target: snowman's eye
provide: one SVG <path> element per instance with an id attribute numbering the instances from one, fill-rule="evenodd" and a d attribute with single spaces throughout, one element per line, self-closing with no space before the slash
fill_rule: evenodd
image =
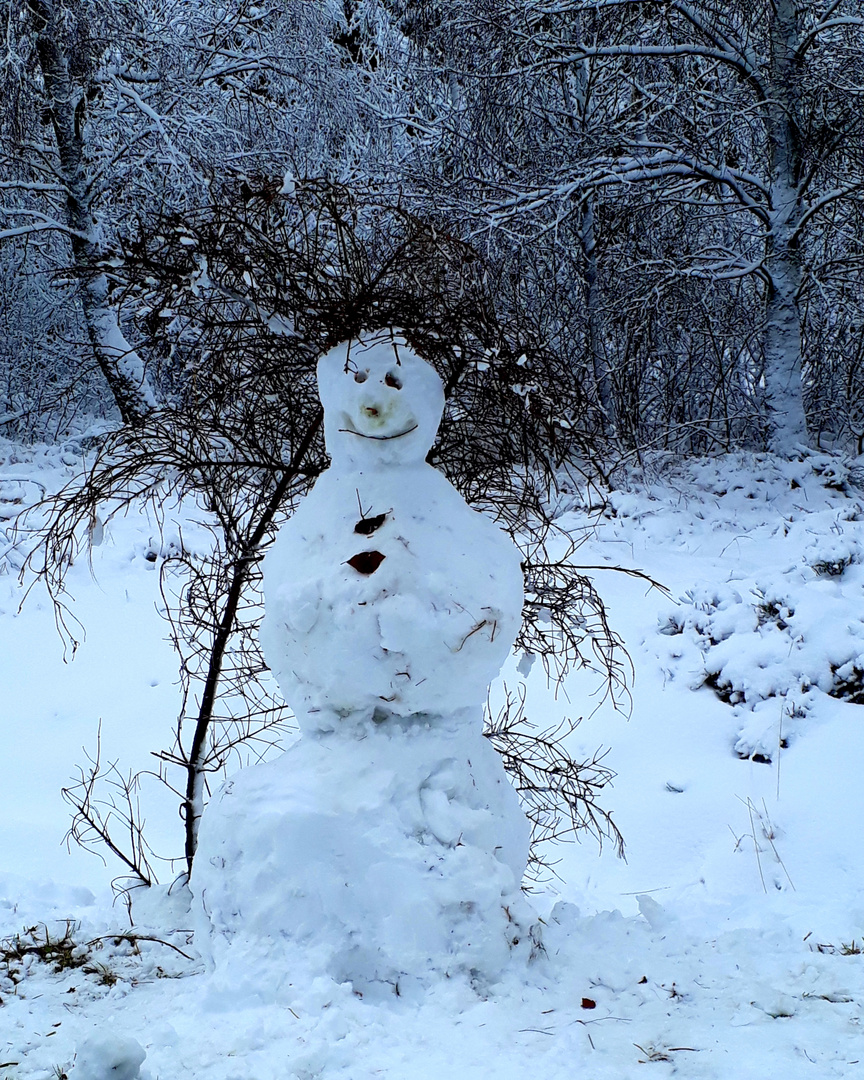
<path id="1" fill-rule="evenodd" d="M 354 379 L 356 383 L 361 383 L 365 382 L 368 376 L 368 373 L 364 371 L 357 371 L 354 375 Z"/>
<path id="2" fill-rule="evenodd" d="M 392 388 L 399 390 L 402 388 L 402 383 L 393 372 L 388 372 L 384 380 L 386 385 Z"/>

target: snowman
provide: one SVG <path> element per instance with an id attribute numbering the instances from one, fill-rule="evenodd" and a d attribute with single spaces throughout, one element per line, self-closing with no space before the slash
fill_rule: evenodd
<path id="1" fill-rule="evenodd" d="M 332 463 L 281 531 L 264 562 L 265 617 L 260 637 L 266 658 L 299 722 L 301 736 L 278 760 L 246 769 L 226 784 L 204 813 L 193 879 L 212 965 L 235 980 L 252 959 L 284 950 L 287 971 L 298 956 L 361 994 L 405 992 L 461 972 L 483 986 L 499 977 L 514 951 L 528 954 L 538 945 L 534 919 L 520 891 L 531 831 L 499 758 L 482 734 L 482 705 L 520 626 L 523 590 L 519 553 L 508 536 L 491 521 L 470 508 L 445 477 L 426 462 L 444 407 L 442 380 L 397 331 L 387 330 L 345 342 L 324 355 L 317 368 L 326 444 Z"/>

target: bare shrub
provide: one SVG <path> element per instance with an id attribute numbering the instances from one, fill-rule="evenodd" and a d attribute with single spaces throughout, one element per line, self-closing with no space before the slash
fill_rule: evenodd
<path id="1" fill-rule="evenodd" d="M 187 500 L 214 537 L 209 554 L 172 550 L 162 564 L 163 594 L 181 667 L 183 702 L 172 747 L 158 752 L 159 776 L 181 799 L 187 873 L 191 871 L 210 774 L 223 771 L 231 755 L 262 757 L 279 739 L 289 714 L 267 687 L 256 632 L 261 613 L 260 560 L 277 529 L 326 464 L 315 378 L 317 359 L 326 348 L 365 329 L 399 325 L 417 351 L 437 368 L 445 383 L 446 413 L 428 461 L 442 469 L 470 503 L 487 510 L 523 544 L 528 597 L 520 645 L 541 657 L 554 678 L 562 679 L 573 665 L 600 668 L 614 696 L 625 694 L 619 643 L 607 624 L 601 600 L 588 579 L 564 560 L 551 562 L 546 547 L 555 534 L 546 507 L 561 459 L 583 453 L 564 417 L 581 399 L 550 353 L 513 322 L 500 323 L 486 292 L 483 262 L 470 246 L 439 232 L 400 208 L 328 183 L 306 183 L 285 197 L 263 180 L 258 191 L 221 192 L 208 210 L 145 225 L 106 266 L 151 353 L 151 371 L 166 404 L 104 439 L 85 476 L 49 500 L 42 546 L 29 562 L 53 592 L 63 622 L 63 577 L 95 519 L 103 523 L 133 504 L 145 504 L 159 521 L 169 500 Z M 101 827 L 91 786 L 105 776 L 93 776 L 76 810 L 82 837 L 96 837 Z M 137 851 L 126 850 L 124 862 L 152 875 Z"/>
<path id="2" fill-rule="evenodd" d="M 525 716 L 525 692 L 523 684 L 515 694 L 507 690 L 505 702 L 495 717 L 487 707 L 485 734 L 501 757 L 533 828 L 527 876 L 529 881 L 541 881 L 554 867 L 548 845 L 554 842 L 580 839 L 584 833 L 592 836 L 601 847 L 605 840 L 611 841 L 618 855 L 624 855 L 624 840 L 609 811 L 600 806 L 598 799 L 601 792 L 614 779 L 615 773 L 602 763 L 608 751 L 601 749 L 589 758 L 579 762 L 567 752 L 566 741 L 581 722 L 565 719 L 555 726 L 539 729 Z"/>

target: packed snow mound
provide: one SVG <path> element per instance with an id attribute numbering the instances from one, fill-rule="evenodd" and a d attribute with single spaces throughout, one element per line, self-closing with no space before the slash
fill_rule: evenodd
<path id="1" fill-rule="evenodd" d="M 414 353 L 402 335 L 396 330 L 385 330 L 342 343 L 324 355 L 318 363 L 319 396 L 323 406 L 326 448 L 336 469 L 360 470 L 393 464 L 402 465 L 422 462 L 434 441 L 444 408 L 444 391 L 440 377 L 428 363 Z"/>
<path id="2" fill-rule="evenodd" d="M 280 980 L 290 983 L 300 955 L 338 983 L 349 981 L 359 994 L 406 993 L 439 977 L 463 973 L 484 985 L 500 976 L 514 950 L 529 959 L 536 944 L 531 937 L 534 918 L 519 891 L 530 839 L 529 825 L 495 751 L 481 733 L 458 722 L 437 721 L 434 727 L 422 722 L 370 724 L 361 737 L 335 735 L 300 739 L 279 760 L 242 771 L 225 785 L 204 816 L 193 882 L 206 914 L 202 940 L 223 982 L 235 983 L 262 940 L 269 955 L 284 955 Z M 279 996 L 284 987 L 261 984 L 260 994 Z"/>
<path id="3" fill-rule="evenodd" d="M 70 1075 L 76 1080 L 139 1080 L 141 1066 L 147 1056 L 145 1051 L 134 1038 L 107 1032 L 94 1034 L 83 1043 L 77 1052 L 75 1065 Z"/>
<path id="4" fill-rule="evenodd" d="M 469 508 L 444 476 L 423 463 L 385 472 L 344 473 L 331 469 L 320 478 L 293 518 L 284 526 L 265 561 L 265 617 L 260 636 L 266 659 L 304 731 L 343 727 L 349 716 L 442 715 L 468 708 L 475 715 L 485 699 L 487 687 L 504 663 L 521 621 L 522 575 L 518 553 L 510 539 L 489 520 Z"/>

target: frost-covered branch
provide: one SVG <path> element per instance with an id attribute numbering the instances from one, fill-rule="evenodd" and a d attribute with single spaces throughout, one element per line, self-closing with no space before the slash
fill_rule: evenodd
<path id="1" fill-rule="evenodd" d="M 506 212 L 537 212 L 548 200 L 565 201 L 585 192 L 621 184 L 642 184 L 673 177 L 691 178 L 695 180 L 710 180 L 732 191 L 740 205 L 766 224 L 770 223 L 770 211 L 764 204 L 748 194 L 746 188 L 750 186 L 767 195 L 767 189 L 763 180 L 754 174 L 715 165 L 681 152 L 661 148 L 656 153 L 643 156 L 629 156 L 592 162 L 583 175 L 558 185 L 534 190 L 497 203 L 494 212 L 496 218 Z"/>
<path id="2" fill-rule="evenodd" d="M 796 51 L 796 59 L 800 61 L 804 58 L 809 49 L 816 43 L 820 35 L 830 29 L 841 27 L 851 27 L 860 28 L 864 27 L 864 17 L 858 16 L 845 16 L 825 19 L 816 26 L 803 37 Z M 831 6 L 834 10 L 842 0 L 838 0 L 837 4 Z"/>
<path id="3" fill-rule="evenodd" d="M 864 190 L 864 178 L 852 184 L 823 193 L 813 202 L 807 208 L 802 214 L 797 224 L 795 235 L 795 239 L 799 240 L 804 234 L 806 227 L 814 216 L 838 201 L 846 199 L 851 195 Z"/>
<path id="4" fill-rule="evenodd" d="M 52 183 L 43 183 L 32 181 L 0 181 L 0 190 L 17 190 L 42 193 L 63 193 L 66 189 L 62 184 Z M 5 212 L 19 212 L 18 208 L 7 208 Z"/>

